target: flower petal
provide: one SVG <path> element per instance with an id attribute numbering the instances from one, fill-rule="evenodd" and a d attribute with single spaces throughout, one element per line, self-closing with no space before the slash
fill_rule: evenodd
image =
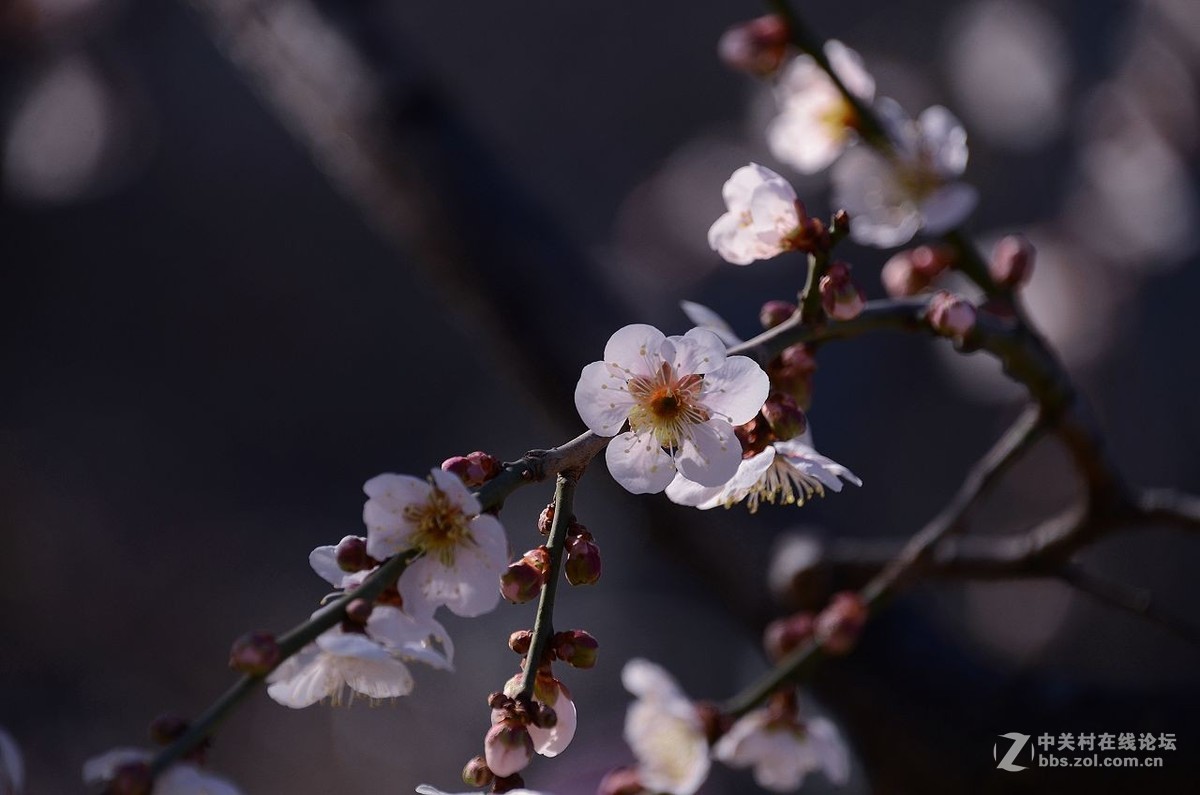
<path id="1" fill-rule="evenodd" d="M 431 468 L 431 477 L 434 485 L 468 516 L 480 514 L 482 506 L 474 495 L 458 476 L 444 470 L 439 467 Z"/>
<path id="2" fill-rule="evenodd" d="M 834 785 L 843 786 L 849 781 L 850 772 L 849 753 L 835 725 L 829 720 L 818 717 L 807 721 L 808 736 L 827 776 Z"/>
<path id="3" fill-rule="evenodd" d="M 677 473 L 665 491 L 666 496 L 673 502 L 677 504 L 704 509 L 717 505 L 716 499 L 725 489 L 724 485 L 708 487 L 696 483 Z"/>
<path id="4" fill-rule="evenodd" d="M 960 181 L 943 186 L 923 201 L 920 206 L 924 230 L 927 234 L 934 235 L 941 234 L 961 224 L 974 209 L 978 201 L 978 191 L 972 186 Z"/>
<path id="5" fill-rule="evenodd" d="M 636 436 L 631 432 L 625 432 L 615 437 L 608 445 L 606 451 L 606 460 L 611 476 L 621 485 L 629 491 L 636 494 L 661 492 L 668 486 L 675 474 L 675 465 L 670 456 L 663 451 L 651 434 L 646 433 Z"/>
<path id="6" fill-rule="evenodd" d="M 675 464 L 681 474 L 703 486 L 719 486 L 727 482 L 738 470 L 742 453 L 741 446 L 730 424 L 720 419 L 713 418 L 706 422 L 693 425 L 689 437 L 685 438 L 675 457 Z"/>
<path id="7" fill-rule="evenodd" d="M 369 498 L 364 506 L 363 519 L 368 531 L 367 551 L 370 556 L 382 561 L 410 547 L 409 539 L 415 529 L 404 516 L 404 511 L 409 505 L 427 500 L 432 488 L 427 482 L 411 476 L 391 474 L 382 474 L 368 481 L 363 488 Z"/>
<path id="8" fill-rule="evenodd" d="M 719 254 L 726 261 L 736 265 L 748 265 L 757 259 L 750 247 L 747 246 L 742 223 L 742 216 L 737 213 L 730 212 L 722 215 L 711 226 L 708 233 L 708 241 L 710 248 Z"/>
<path id="9" fill-rule="evenodd" d="M 674 678 L 661 666 L 641 658 L 632 658 L 626 662 L 621 673 L 622 684 L 629 693 L 643 700 L 686 700 Z"/>
<path id="10" fill-rule="evenodd" d="M 612 335 L 605 347 L 604 361 L 632 374 L 639 375 L 650 375 L 658 372 L 662 362 L 659 352 L 666 338 L 662 332 L 652 326 L 644 324 L 631 324 L 620 329 Z"/>
<path id="11" fill-rule="evenodd" d="M 345 682 L 351 689 L 372 699 L 392 698 L 409 694 L 412 690 L 414 681 L 406 666 L 400 661 L 390 657 L 383 659 L 364 659 L 355 657 L 339 660 L 340 673 Z"/>
<path id="12" fill-rule="evenodd" d="M 155 781 L 153 795 L 240 795 L 240 790 L 225 778 L 210 773 L 188 763 L 178 763 L 167 768 Z"/>
<path id="13" fill-rule="evenodd" d="M 754 360 L 744 356 L 728 356 L 722 367 L 705 374 L 699 401 L 712 414 L 723 418 L 733 425 L 740 425 L 752 419 L 763 406 L 768 395 L 770 387 L 769 377 Z"/>
<path id="14" fill-rule="evenodd" d="M 533 740 L 536 753 L 549 757 L 556 756 L 567 748 L 575 734 L 577 726 L 577 711 L 572 699 L 560 689 L 559 697 L 552 706 L 557 716 L 557 722 L 552 729 L 541 729 L 531 725 L 527 728 Z"/>
<path id="15" fill-rule="evenodd" d="M 699 328 L 704 328 L 716 334 L 727 347 L 732 347 L 742 342 L 728 323 L 716 312 L 710 308 L 698 303 L 682 300 L 679 305 L 687 318 Z"/>
<path id="16" fill-rule="evenodd" d="M 288 707 L 298 709 L 310 706 L 334 694 L 341 685 L 341 678 L 333 668 L 331 656 L 320 652 L 313 646 L 281 664 L 268 678 L 268 695 L 278 703 Z"/>
<path id="17" fill-rule="evenodd" d="M 681 337 L 672 337 L 667 340 L 674 345 L 675 353 L 672 363 L 676 374 L 703 374 L 722 367 L 726 359 L 726 346 L 715 332 L 702 328 L 693 328 Z"/>
<path id="18" fill-rule="evenodd" d="M 611 367 L 605 362 L 594 362 L 583 368 L 575 393 L 575 402 L 578 413 L 589 430 L 601 436 L 612 436 L 618 433 L 625 422 L 634 403 L 626 387 L 626 377 L 616 368 Z"/>

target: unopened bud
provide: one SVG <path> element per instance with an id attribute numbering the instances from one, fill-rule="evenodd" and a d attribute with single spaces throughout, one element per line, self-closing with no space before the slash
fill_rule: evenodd
<path id="1" fill-rule="evenodd" d="M 901 251 L 890 258 L 884 265 L 881 272 L 881 280 L 885 290 L 890 297 L 899 298 L 915 295 L 928 286 L 928 281 L 919 276 L 913 265 L 910 251 Z"/>
<path id="2" fill-rule="evenodd" d="M 598 641 L 589 633 L 582 630 L 571 630 L 563 632 L 556 633 L 552 640 L 552 649 L 555 656 L 573 667 L 584 669 L 591 668 L 595 665 L 598 651 Z"/>
<path id="3" fill-rule="evenodd" d="M 740 442 L 743 452 L 743 458 L 751 457 L 761 452 L 774 441 L 774 437 L 766 420 L 760 414 L 748 422 L 734 428 L 735 435 Z"/>
<path id="4" fill-rule="evenodd" d="M 512 633 L 509 638 L 508 644 L 511 649 L 518 654 L 523 655 L 527 653 L 532 643 L 532 632 L 529 630 L 519 630 Z"/>
<path id="5" fill-rule="evenodd" d="M 768 15 L 732 26 L 721 37 L 718 43 L 718 54 L 721 61 L 732 69 L 760 76 L 767 76 L 777 71 L 786 57 L 790 34 L 785 20 L 777 15 Z"/>
<path id="6" fill-rule="evenodd" d="M 763 639 L 764 650 L 771 662 L 777 662 L 810 638 L 814 630 L 814 616 L 810 613 L 804 612 L 773 621 L 765 628 Z"/>
<path id="7" fill-rule="evenodd" d="M 543 535 L 549 535 L 552 526 L 555 510 L 553 501 L 543 509 L 539 516 L 537 526 L 539 533 Z"/>
<path id="8" fill-rule="evenodd" d="M 810 218 L 803 203 L 797 200 L 795 204 L 796 213 L 798 218 L 798 224 L 792 231 L 787 234 L 785 245 L 786 249 L 811 253 L 820 253 L 827 252 L 831 246 L 830 234 L 823 221 L 817 218 Z"/>
<path id="9" fill-rule="evenodd" d="M 969 301 L 961 296 L 942 291 L 934 295 L 930 302 L 927 314 L 928 322 L 936 333 L 960 341 L 974 328 L 976 321 L 976 309 Z"/>
<path id="10" fill-rule="evenodd" d="M 522 604 L 532 600 L 538 596 L 545 581 L 543 573 L 539 568 L 526 559 L 522 558 L 508 566 L 507 570 L 500 576 L 500 593 L 508 601 L 515 604 Z"/>
<path id="11" fill-rule="evenodd" d="M 526 727 L 514 721 L 505 720 L 495 724 L 487 733 L 484 741 L 486 766 L 498 777 L 510 776 L 525 768 L 531 760 L 534 750 L 533 741 Z"/>
<path id="12" fill-rule="evenodd" d="M 373 603 L 364 599 L 353 599 L 347 604 L 345 612 L 346 619 L 353 623 L 365 626 L 373 611 Z"/>
<path id="13" fill-rule="evenodd" d="M 500 473 L 503 467 L 499 460 L 481 451 L 476 451 L 464 456 L 454 456 L 445 460 L 440 467 L 445 471 L 457 475 L 467 487 L 474 488 L 480 486 Z"/>
<path id="14" fill-rule="evenodd" d="M 104 789 L 104 795 L 150 795 L 153 788 L 154 782 L 149 763 L 141 761 L 124 764 L 118 767 Z"/>
<path id="15" fill-rule="evenodd" d="M 728 731 L 733 722 L 733 718 L 724 714 L 716 704 L 708 701 L 694 703 L 695 709 L 710 745 L 715 744 L 718 739 Z"/>
<path id="16" fill-rule="evenodd" d="M 230 652 L 229 667 L 236 671 L 253 676 L 262 676 L 273 670 L 280 660 L 281 653 L 274 635 L 263 630 L 244 634 L 235 641 Z"/>
<path id="17" fill-rule="evenodd" d="M 557 714 L 553 708 L 541 702 L 534 702 L 531 706 L 531 721 L 534 726 L 541 729 L 553 729 L 557 724 Z"/>
<path id="18" fill-rule="evenodd" d="M 590 585 L 596 583 L 601 576 L 602 566 L 599 548 L 591 538 L 590 534 L 582 534 L 570 540 L 566 547 L 566 557 L 564 565 L 564 571 L 567 581 L 572 585 Z"/>
<path id="19" fill-rule="evenodd" d="M 493 710 L 500 709 L 505 709 L 511 706 L 512 698 L 503 692 L 497 691 L 489 694 L 487 701 L 488 706 Z"/>
<path id="20" fill-rule="evenodd" d="M 762 408 L 761 413 L 769 425 L 776 439 L 781 441 L 791 439 L 804 433 L 807 427 L 807 420 L 804 412 L 800 409 L 791 395 L 781 393 L 777 393 L 770 396 Z"/>
<path id="21" fill-rule="evenodd" d="M 764 329 L 770 329 L 779 325 L 793 316 L 797 308 L 795 304 L 780 300 L 772 300 L 763 304 L 760 310 L 759 320 Z"/>
<path id="22" fill-rule="evenodd" d="M 623 767 L 612 770 L 605 775 L 598 786 L 596 795 L 642 795 L 645 791 L 641 781 L 639 771 L 633 767 Z"/>
<path id="23" fill-rule="evenodd" d="M 472 787 L 482 787 L 492 783 L 494 776 L 493 772 L 488 768 L 486 760 L 483 756 L 477 756 L 469 760 L 464 767 L 462 773 L 462 779 L 465 784 Z"/>
<path id="24" fill-rule="evenodd" d="M 849 213 L 844 209 L 839 209 L 834 214 L 831 220 L 831 235 L 839 239 L 843 238 L 848 235 L 850 231 L 851 219 Z"/>
<path id="25" fill-rule="evenodd" d="M 842 592 L 834 596 L 829 604 L 817 617 L 815 624 L 815 633 L 823 648 L 829 653 L 839 655 L 848 653 L 855 645 L 867 620 L 868 610 L 866 604 L 858 594 L 853 592 Z"/>
<path id="26" fill-rule="evenodd" d="M 806 410 L 811 404 L 813 374 L 816 368 L 816 362 L 804 344 L 797 344 L 784 349 L 781 354 L 769 363 L 767 369 L 773 391 L 790 395 L 802 410 Z"/>
<path id="27" fill-rule="evenodd" d="M 150 738 L 156 744 L 165 746 L 172 743 L 186 732 L 189 726 L 188 722 L 180 716 L 168 713 L 160 715 L 151 722 L 149 729 Z"/>
<path id="28" fill-rule="evenodd" d="M 375 562 L 368 556 L 366 549 L 366 538 L 349 535 L 341 540 L 335 549 L 335 559 L 340 569 L 348 573 L 355 573 L 373 567 Z"/>
<path id="29" fill-rule="evenodd" d="M 958 259 L 958 255 L 955 249 L 949 245 L 927 244 L 916 247 L 909 252 L 912 266 L 919 277 L 930 283 L 948 268 L 954 266 Z"/>
<path id="30" fill-rule="evenodd" d="M 831 264 L 825 275 L 820 279 L 819 288 L 823 308 L 828 316 L 836 320 L 850 320 L 862 312 L 866 299 L 862 289 L 850 275 L 850 266 L 844 262 L 838 261 Z"/>
<path id="31" fill-rule="evenodd" d="M 525 783 L 522 777 L 515 773 L 509 776 L 498 778 L 493 783 L 491 792 L 496 794 L 512 792 L 516 790 L 521 790 L 525 789 Z"/>
<path id="32" fill-rule="evenodd" d="M 993 251 L 989 269 L 992 277 L 997 283 L 1011 288 L 1015 288 L 1028 282 L 1032 275 L 1036 252 L 1032 244 L 1021 235 L 1009 235 L 998 241 Z"/>

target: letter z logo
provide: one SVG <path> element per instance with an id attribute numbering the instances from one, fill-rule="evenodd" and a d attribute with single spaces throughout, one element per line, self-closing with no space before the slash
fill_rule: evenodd
<path id="1" fill-rule="evenodd" d="M 1011 740 L 1011 745 L 1006 754 L 997 762 L 997 768 L 1005 771 L 1016 772 L 1026 769 L 1023 765 L 1013 764 L 1031 736 L 1019 733 L 1011 732 L 999 736 L 1004 739 Z M 993 746 L 993 758 L 996 759 L 998 755 L 998 743 Z M 1029 753 L 1032 759 L 1032 746 Z"/>

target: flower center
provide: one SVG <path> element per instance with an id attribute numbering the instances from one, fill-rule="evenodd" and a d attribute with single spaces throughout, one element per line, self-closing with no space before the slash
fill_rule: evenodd
<path id="1" fill-rule="evenodd" d="M 709 412 L 698 402 L 704 376 L 691 373 L 680 377 L 668 363 L 663 363 L 659 371 L 652 376 L 634 376 L 627 381 L 627 390 L 636 403 L 629 415 L 630 427 L 635 435 L 650 431 L 661 446 L 674 450 L 685 439 L 691 436 L 690 426 L 707 421 L 710 417 Z"/>
<path id="2" fill-rule="evenodd" d="M 417 528 L 412 538 L 414 545 L 424 550 L 426 554 L 435 555 L 444 566 L 452 567 L 456 549 L 459 545 L 474 543 L 469 528 L 469 519 L 460 507 L 438 488 L 434 487 L 430 495 L 424 503 L 409 505 L 404 510 L 404 517 Z"/>

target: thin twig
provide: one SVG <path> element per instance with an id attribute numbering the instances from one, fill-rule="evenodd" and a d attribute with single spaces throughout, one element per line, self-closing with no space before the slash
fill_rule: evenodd
<path id="1" fill-rule="evenodd" d="M 1139 618 L 1163 628 L 1177 637 L 1200 648 L 1200 628 L 1193 625 L 1163 610 L 1155 604 L 1152 592 L 1147 589 L 1133 587 L 1101 576 L 1076 564 L 1068 564 L 1060 569 L 1059 576 L 1063 581 L 1082 593 L 1087 594 L 1103 604 L 1132 614 Z"/>

